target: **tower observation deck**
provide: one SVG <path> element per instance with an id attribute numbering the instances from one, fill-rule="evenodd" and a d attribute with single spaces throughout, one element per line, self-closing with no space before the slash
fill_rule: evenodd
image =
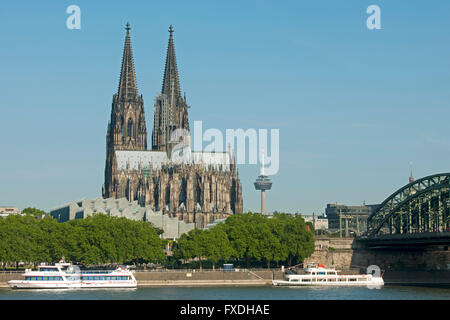
<path id="1" fill-rule="evenodd" d="M 264 174 L 264 151 L 262 151 L 262 163 L 260 175 L 259 175 L 254 184 L 256 190 L 260 190 L 261 192 L 261 214 L 266 214 L 266 205 L 265 192 L 266 190 L 270 190 L 272 186 L 272 182 L 268 176 Z"/>

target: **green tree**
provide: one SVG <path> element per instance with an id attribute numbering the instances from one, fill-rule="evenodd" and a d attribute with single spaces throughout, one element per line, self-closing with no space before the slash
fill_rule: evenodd
<path id="1" fill-rule="evenodd" d="M 222 224 L 220 224 L 211 229 L 204 232 L 204 239 L 201 240 L 205 242 L 205 252 L 206 256 L 213 264 L 213 269 L 215 269 L 215 265 L 221 260 L 228 260 L 233 253 L 233 249 L 231 245 L 227 235 L 224 229 Z"/>
<path id="2" fill-rule="evenodd" d="M 160 238 L 158 231 L 146 222 L 129 220 L 125 218 L 110 217 L 103 214 L 96 214 L 85 219 L 74 220 L 64 223 L 59 223 L 54 219 L 49 217 L 38 220 L 31 213 L 24 216 L 14 215 L 9 216 L 5 219 L 0 219 L 0 262 L 8 264 L 17 264 L 20 260 L 28 263 L 51 262 L 59 261 L 64 256 L 66 260 L 88 264 L 111 263 L 123 263 L 144 261 L 165 262 L 165 256 L 163 250 L 164 241 Z"/>
<path id="3" fill-rule="evenodd" d="M 206 241 L 206 234 L 204 230 L 198 229 L 194 229 L 183 235 L 178 239 L 177 244 L 174 250 L 174 255 L 186 261 L 191 259 L 198 258 L 200 265 L 200 269 L 202 269 L 202 258 L 206 255 L 207 251 L 206 250 L 207 246 Z"/>
<path id="4" fill-rule="evenodd" d="M 21 213 L 23 214 L 30 215 L 31 215 L 37 218 L 40 218 L 47 214 L 45 211 L 38 209 L 30 207 L 26 207 L 28 208 L 23 209 Z"/>

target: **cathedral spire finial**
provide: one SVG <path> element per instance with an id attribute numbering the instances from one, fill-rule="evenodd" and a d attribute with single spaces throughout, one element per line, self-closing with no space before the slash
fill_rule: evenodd
<path id="1" fill-rule="evenodd" d="M 169 27 L 169 31 L 171 38 L 173 33 L 174 32 L 173 27 L 171 24 Z"/>
<path id="2" fill-rule="evenodd" d="M 128 21 L 125 28 L 127 32 L 128 34 L 129 32 L 129 31 L 131 28 L 129 23 Z"/>

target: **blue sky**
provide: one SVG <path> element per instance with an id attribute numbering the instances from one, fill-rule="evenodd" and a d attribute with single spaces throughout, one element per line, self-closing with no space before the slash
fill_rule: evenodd
<path id="1" fill-rule="evenodd" d="M 174 1 L 155 1 L 41 1 L 20 1 L 1 3 L 0 10 L 2 46 L 0 52 L 1 123 L 0 128 L 0 205 L 31 206 L 47 209 L 79 198 L 100 196 L 104 177 L 106 128 L 110 115 L 112 96 L 117 90 L 125 32 L 124 25 L 129 20 L 139 92 L 144 96 L 148 132 L 153 128 L 153 100 L 161 88 L 169 25 L 173 23 L 176 50 L 182 88 L 191 106 L 190 121 L 203 120 L 203 128 L 280 129 L 280 172 L 272 177 L 274 187 L 267 195 L 267 210 L 309 213 L 322 213 L 327 203 L 337 202 L 349 204 L 378 203 L 407 182 L 411 160 L 416 178 L 449 170 L 450 146 L 449 134 L 450 112 L 450 2 L 446 1 L 219 1 Z M 252 187 L 259 170 L 254 164 L 239 167 L 246 210 L 259 210 L 259 195 Z M 81 30 L 68 30 L 66 8 L 74 3 L 81 8 Z M 374 3 L 381 8 L 381 30 L 368 30 L 366 8 Z"/>

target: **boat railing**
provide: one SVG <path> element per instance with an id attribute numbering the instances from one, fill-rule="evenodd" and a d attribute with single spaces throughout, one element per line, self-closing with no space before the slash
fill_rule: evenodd
<path id="1" fill-rule="evenodd" d="M 81 270 L 80 273 L 81 274 L 99 274 L 112 273 L 116 271 L 117 270 L 94 270 L 90 271 L 89 269 L 89 271 L 85 270 Z"/>

